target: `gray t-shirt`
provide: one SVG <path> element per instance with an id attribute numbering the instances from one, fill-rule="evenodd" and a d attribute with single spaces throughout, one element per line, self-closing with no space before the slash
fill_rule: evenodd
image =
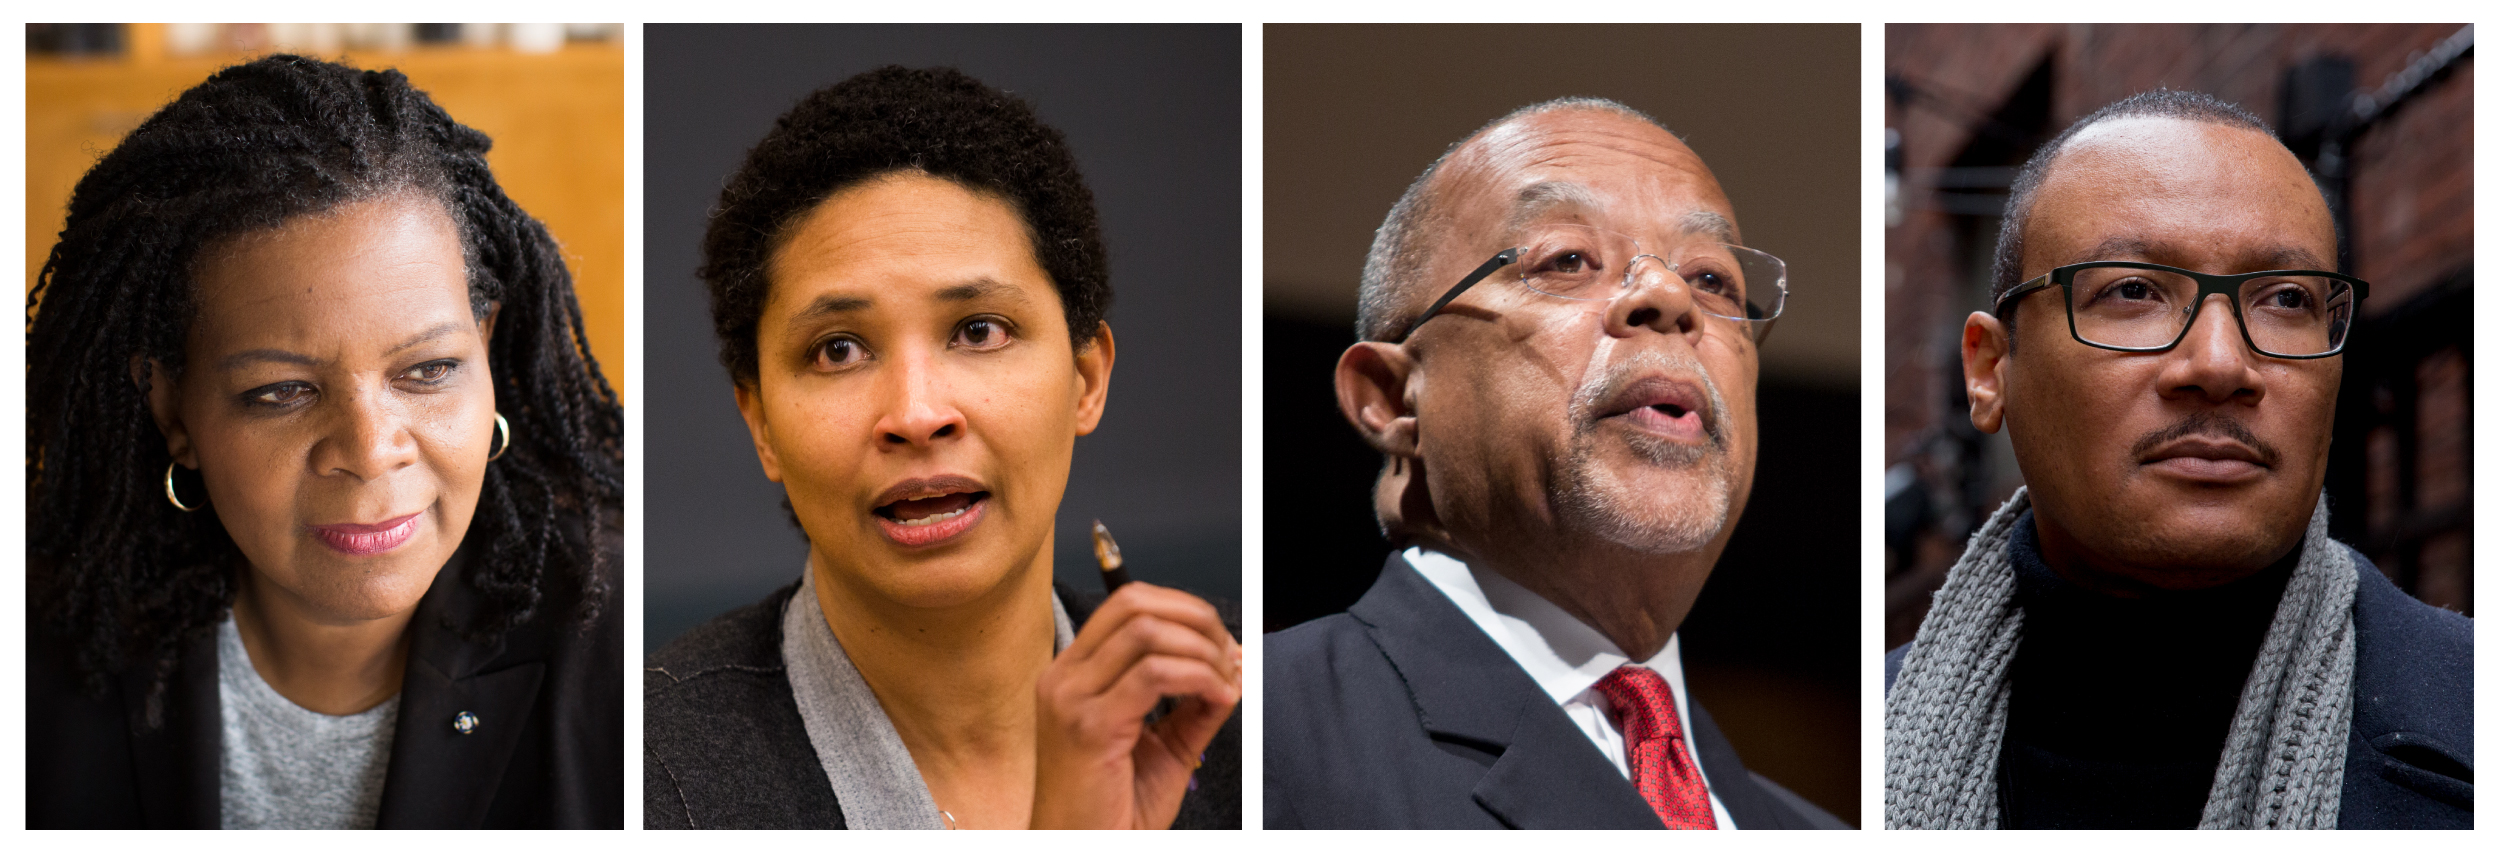
<path id="1" fill-rule="evenodd" d="M 221 825 L 229 829 L 370 829 L 375 827 L 400 700 L 397 695 L 366 711 L 346 716 L 330 716 L 299 707 L 267 685 L 252 664 L 231 616 L 219 627 L 219 690 L 222 728 Z"/>

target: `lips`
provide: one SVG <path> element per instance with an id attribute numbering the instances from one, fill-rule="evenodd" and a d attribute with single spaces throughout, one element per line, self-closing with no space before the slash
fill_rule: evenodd
<path id="1" fill-rule="evenodd" d="M 2256 477 L 2271 468 L 2272 459 L 2257 449 L 2233 439 L 2200 434 L 2182 437 L 2160 444 L 2139 459 L 2140 464 L 2190 480 L 2217 482 L 2232 482 Z"/>
<path id="2" fill-rule="evenodd" d="M 1695 383 L 1663 376 L 1649 376 L 1625 385 L 1603 399 L 1595 414 L 1601 419 L 1618 419 L 1639 429 L 1688 442 L 1702 442 L 1711 440 L 1708 398 Z"/>
<path id="3" fill-rule="evenodd" d="M 373 524 L 348 523 L 312 526 L 312 530 L 323 543 L 335 551 L 352 556 L 368 556 L 388 552 L 407 542 L 416 531 L 421 512 Z"/>
<path id="4" fill-rule="evenodd" d="M 907 547 L 935 546 L 956 539 L 975 527 L 984 516 L 990 493 L 985 485 L 971 478 L 957 475 L 910 479 L 893 485 L 878 496 L 871 513 L 880 531 L 892 542 Z"/>

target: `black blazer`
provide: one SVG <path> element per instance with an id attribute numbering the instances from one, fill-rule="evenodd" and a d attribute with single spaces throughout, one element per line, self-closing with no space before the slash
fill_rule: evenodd
<path id="1" fill-rule="evenodd" d="M 1401 557 L 1393 554 L 1373 587 L 1350 610 L 1267 636 L 1264 650 L 1265 828 L 1662 828 L 1660 820 L 1635 788 L 1513 659 Z M 1696 697 L 1690 698 L 1689 741 L 1717 796 L 1739 829 L 1844 829 L 1843 821 L 1745 768 Z"/>
<path id="2" fill-rule="evenodd" d="M 2354 605 L 2355 652 L 2353 713 L 2337 826 L 2342 829 L 2472 828 L 2473 677 L 2472 620 L 2419 602 L 2392 584 L 2366 557 L 2354 550 L 2351 556 L 2359 570 Z M 1885 686 L 1888 693 L 1912 644 L 1905 644 L 1885 656 Z"/>
<path id="3" fill-rule="evenodd" d="M 469 626 L 480 606 L 455 561 L 438 574 L 410 622 L 411 644 L 377 824 L 380 828 L 621 828 L 623 807 L 621 584 L 610 584 L 597 622 L 581 628 L 574 619 L 579 590 L 549 590 L 535 618 L 489 643 L 470 642 L 456 626 Z M 27 734 L 27 823 L 30 828 L 216 829 L 221 823 L 221 727 L 216 636 L 210 631 L 184 645 L 165 699 L 164 726 L 144 728 L 145 674 L 124 673 L 98 699 L 84 692 L 71 645 L 30 614 Z M 611 573 L 621 550 L 612 523 L 602 539 Z M 479 719 L 472 734 L 457 734 L 451 721 L 464 710 Z"/>
<path id="4" fill-rule="evenodd" d="M 796 581 L 754 604 L 722 614 L 674 639 L 646 659 L 644 707 L 644 821 L 649 829 L 791 828 L 847 829 L 846 820 L 797 710 L 781 653 L 783 611 L 800 587 Z M 1238 708 L 1210 744 L 1173 824 L 1174 829 L 1231 829 L 1241 827 L 1241 720 Z M 1073 623 L 1080 628 L 1104 598 L 1054 586 Z M 1229 629 L 1239 632 L 1237 616 L 1219 603 Z"/>

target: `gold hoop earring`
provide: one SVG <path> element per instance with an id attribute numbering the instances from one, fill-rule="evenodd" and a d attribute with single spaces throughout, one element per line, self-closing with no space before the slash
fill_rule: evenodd
<path id="1" fill-rule="evenodd" d="M 497 411 L 495 418 L 498 432 L 502 440 L 500 445 L 489 458 L 489 463 L 497 460 L 507 452 L 511 446 L 511 440 L 509 422 Z"/>
<path id="2" fill-rule="evenodd" d="M 182 512 L 192 512 L 198 510 L 197 506 L 187 506 L 179 500 L 173 480 L 175 468 L 178 466 L 178 462 L 169 462 L 164 478 L 164 486 L 165 494 L 170 503 Z"/>

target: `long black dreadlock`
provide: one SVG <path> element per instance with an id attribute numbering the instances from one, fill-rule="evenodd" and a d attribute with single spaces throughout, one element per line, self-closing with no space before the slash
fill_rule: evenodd
<path id="1" fill-rule="evenodd" d="M 193 313 L 192 265 L 205 248 L 349 203 L 410 191 L 441 201 L 460 229 L 473 312 L 480 318 L 501 307 L 488 355 L 499 410 L 511 424 L 512 447 L 487 468 L 479 505 L 464 542 L 465 579 L 486 605 L 478 625 L 456 627 L 474 638 L 491 637 L 537 617 L 547 589 L 579 589 L 585 626 L 610 588 L 614 556 L 594 555 L 587 532 L 622 502 L 622 407 L 592 358 L 570 276 L 548 231 L 501 192 L 484 158 L 490 138 L 456 122 L 397 71 L 367 71 L 298 56 L 276 55 L 222 70 L 149 118 L 77 183 L 64 227 L 28 300 L 27 460 L 30 591 L 73 642 L 91 690 L 101 691 L 110 674 L 140 666 L 154 670 L 147 704 L 152 722 L 182 644 L 216 628 L 231 606 L 240 553 L 213 511 L 180 513 L 165 500 L 159 479 L 171 461 L 131 368 L 135 354 L 180 372 Z"/>

